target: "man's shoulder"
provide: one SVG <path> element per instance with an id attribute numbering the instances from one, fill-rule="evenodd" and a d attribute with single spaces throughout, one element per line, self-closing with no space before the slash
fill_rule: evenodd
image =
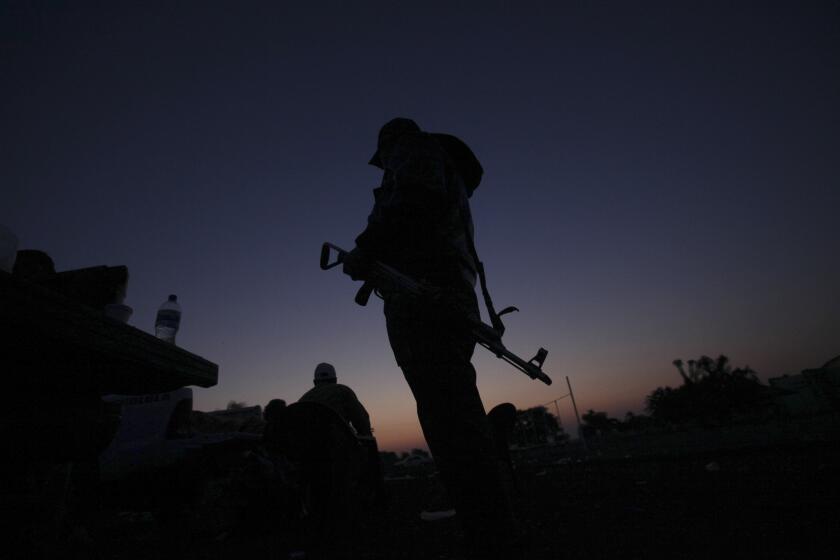
<path id="1" fill-rule="evenodd" d="M 348 386 L 337 383 L 326 383 L 317 385 L 308 390 L 299 400 L 315 397 L 319 395 L 334 394 L 343 394 L 354 395 L 354 392 Z"/>
<path id="2" fill-rule="evenodd" d="M 421 156 L 432 157 L 443 157 L 445 154 L 440 145 L 434 137 L 426 133 L 412 133 L 401 136 L 396 142 L 394 148 L 394 154 L 398 156 L 403 155 L 409 155 L 413 157 Z"/>
<path id="3" fill-rule="evenodd" d="M 341 384 L 335 384 L 334 386 L 336 392 L 340 392 L 345 394 L 354 396 L 355 398 L 355 394 L 353 390 L 349 387 L 345 385 Z"/>
<path id="4" fill-rule="evenodd" d="M 317 391 L 318 387 L 317 386 L 311 388 L 304 393 L 298 400 L 301 401 L 305 401 L 309 399 L 315 394 L 319 391 Z"/>

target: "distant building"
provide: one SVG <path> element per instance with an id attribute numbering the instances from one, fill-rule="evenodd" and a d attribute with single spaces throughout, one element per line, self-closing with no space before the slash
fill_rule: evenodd
<path id="1" fill-rule="evenodd" d="M 207 412 L 208 414 L 221 419 L 230 420 L 244 420 L 253 417 L 262 417 L 262 408 L 259 404 L 254 406 L 245 406 Z"/>
<path id="2" fill-rule="evenodd" d="M 774 399 L 788 413 L 794 416 L 816 415 L 840 412 L 840 355 L 829 361 L 820 368 L 802 370 L 801 374 L 787 375 L 768 379 L 769 386 L 785 391 Z"/>
<path id="3" fill-rule="evenodd" d="M 196 431 L 210 433 L 238 431 L 260 433 L 264 424 L 262 417 L 262 406 L 252 406 L 232 408 L 207 412 L 193 412 L 193 426 Z"/>

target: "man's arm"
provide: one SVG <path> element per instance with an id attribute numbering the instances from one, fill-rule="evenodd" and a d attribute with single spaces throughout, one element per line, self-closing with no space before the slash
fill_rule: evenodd
<path id="1" fill-rule="evenodd" d="M 477 342 L 492 352 L 499 358 L 509 363 L 533 379 L 539 379 L 549 386 L 553 382 L 541 369 L 547 354 L 546 349 L 540 348 L 536 355 L 527 362 L 505 348 L 501 341 L 502 333 L 490 326 L 483 323 L 477 315 L 469 314 L 462 317 L 468 323 Z M 440 291 L 426 284 L 416 281 L 395 269 L 381 262 L 372 261 L 369 265 L 370 277 L 366 283 L 372 289 L 399 291 L 418 299 L 428 298 L 431 303 L 440 295 Z M 326 242 L 322 247 L 320 263 L 323 270 L 327 270 L 342 263 L 351 254 L 332 244 Z M 356 303 L 366 306 L 367 298 L 360 298 L 361 290 L 356 297 Z M 330 254 L 333 250 L 338 252 L 338 258 L 334 263 L 329 262 Z M 504 309 L 501 314 L 507 313 L 510 309 Z"/>
<path id="2" fill-rule="evenodd" d="M 367 436 L 371 435 L 371 427 L 368 413 L 355 394 L 350 388 L 347 388 L 346 403 L 346 418 L 352 425 L 358 434 L 363 436 Z"/>

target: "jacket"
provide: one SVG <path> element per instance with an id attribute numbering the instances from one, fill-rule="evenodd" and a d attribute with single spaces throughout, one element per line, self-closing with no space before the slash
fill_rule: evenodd
<path id="1" fill-rule="evenodd" d="M 414 278 L 441 287 L 456 287 L 474 289 L 476 277 L 476 267 L 466 236 L 473 236 L 473 225 L 465 185 L 455 166 L 435 137 L 430 134 L 419 132 L 402 135 L 382 157 L 383 177 L 380 186 L 374 190 L 374 207 L 368 218 L 367 228 L 356 238 L 356 245 L 372 258 L 381 261 Z"/>
<path id="2" fill-rule="evenodd" d="M 355 394 L 349 387 L 336 383 L 320 383 L 305 393 L 298 401 L 303 402 L 315 402 L 329 407 L 336 411 L 345 421 L 349 422 L 359 435 L 371 435 L 370 421 L 368 413 Z"/>

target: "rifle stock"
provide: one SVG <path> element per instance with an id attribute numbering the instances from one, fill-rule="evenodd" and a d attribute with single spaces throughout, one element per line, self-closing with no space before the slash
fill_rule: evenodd
<path id="1" fill-rule="evenodd" d="M 541 347 L 535 357 L 527 362 L 507 349 L 502 342 L 499 332 L 476 318 L 468 317 L 471 331 L 477 343 L 486 348 L 496 356 L 527 375 L 532 379 L 538 379 L 547 385 L 552 383 L 550 377 L 541 369 L 548 352 Z M 365 305 L 373 288 L 385 292 L 392 291 L 400 291 L 418 298 L 429 298 L 439 291 L 434 288 L 423 284 L 380 262 L 374 262 L 370 269 L 369 276 L 356 295 L 355 301 L 360 305 Z M 323 244 L 321 253 L 320 266 L 322 270 L 328 270 L 342 263 L 347 252 L 336 245 L 327 242 Z M 330 258 L 332 250 L 336 252 L 336 260 L 331 263 Z"/>

